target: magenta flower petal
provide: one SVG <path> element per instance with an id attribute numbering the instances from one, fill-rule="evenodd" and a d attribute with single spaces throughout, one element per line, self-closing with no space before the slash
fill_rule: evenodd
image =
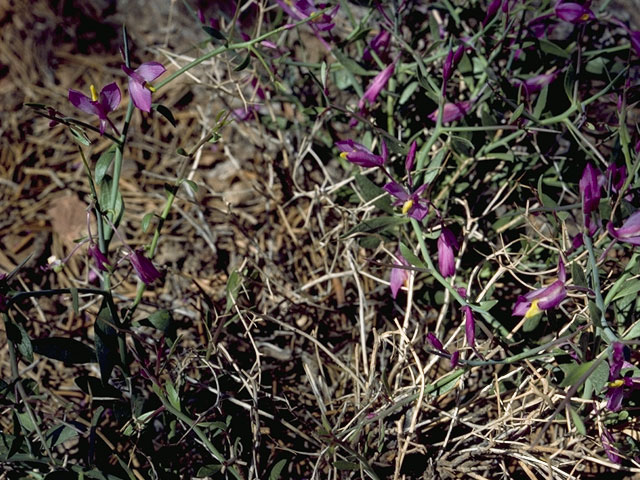
<path id="1" fill-rule="evenodd" d="M 166 69 L 163 65 L 158 62 L 152 62 L 146 62 L 141 65 L 134 71 L 139 75 L 147 82 L 151 82 L 153 81 L 164 73 L 165 73 Z"/>
<path id="2" fill-rule="evenodd" d="M 454 249 L 458 250 L 458 243 L 453 233 L 447 228 L 443 228 L 437 241 L 438 253 L 438 260 L 439 270 L 442 276 L 446 278 L 454 275 L 455 271 L 455 262 Z"/>
<path id="3" fill-rule="evenodd" d="M 383 70 L 374 78 L 365 92 L 360 102 L 362 105 L 365 100 L 371 104 L 375 102 L 380 92 L 384 89 L 394 72 L 395 68 L 396 61 L 394 61 Z M 362 109 L 362 106 L 359 107 Z"/>
<path id="4" fill-rule="evenodd" d="M 410 179 L 410 173 L 412 170 L 414 165 L 416 154 L 417 149 L 417 145 L 416 141 L 413 141 L 411 145 L 407 156 L 405 162 L 405 170 L 409 176 Z"/>
<path id="5" fill-rule="evenodd" d="M 443 346 L 441 342 L 434 333 L 431 332 L 427 334 L 427 339 L 433 348 L 442 352 L 443 352 L 447 353 Z"/>
<path id="6" fill-rule="evenodd" d="M 409 200 L 409 195 L 405 189 L 402 186 L 395 182 L 390 182 L 383 186 L 383 189 L 396 198 L 402 202 Z"/>
<path id="7" fill-rule="evenodd" d="M 156 269 L 151 260 L 146 257 L 141 250 L 137 250 L 129 254 L 129 259 L 137 274 L 141 281 L 147 285 L 151 284 L 157 279 L 162 277 L 161 273 Z"/>
<path id="8" fill-rule="evenodd" d="M 538 92 L 548 85 L 554 81 L 557 76 L 557 73 L 551 73 L 549 74 L 542 74 L 536 75 L 525 80 L 524 81 L 518 80 L 513 83 L 518 86 L 522 86 L 526 95 L 530 95 L 534 93 Z"/>
<path id="9" fill-rule="evenodd" d="M 115 110 L 119 106 L 121 99 L 121 93 L 119 88 L 115 82 L 105 86 L 100 93 L 100 103 L 104 110 L 108 112 Z"/>
<path id="10" fill-rule="evenodd" d="M 586 216 L 590 215 L 590 213 L 597 209 L 601 198 L 601 187 L 604 181 L 604 178 L 601 172 L 590 163 L 588 163 L 584 170 L 579 183 L 579 187 L 583 202 L 583 211 Z"/>
<path id="11" fill-rule="evenodd" d="M 141 111 L 150 112 L 151 108 L 151 93 L 143 84 L 133 80 L 130 80 L 129 85 L 129 93 L 132 99 L 135 106 Z"/>
<path id="12" fill-rule="evenodd" d="M 610 461 L 616 464 L 619 464 L 621 460 L 617 450 L 614 445 L 615 441 L 613 437 L 609 431 L 604 427 L 602 432 L 601 437 L 602 444 L 606 454 Z"/>
<path id="13" fill-rule="evenodd" d="M 444 106 L 442 121 L 444 124 L 452 122 L 462 118 L 470 111 L 472 105 L 470 101 L 465 101 L 457 103 L 446 103 Z M 438 109 L 437 109 L 427 116 L 432 121 L 437 121 Z"/>
<path id="14" fill-rule="evenodd" d="M 468 305 L 463 308 L 465 315 L 465 334 L 468 345 L 473 348 L 475 347 L 475 320 L 471 309 Z"/>
<path id="15" fill-rule="evenodd" d="M 110 263 L 106 256 L 102 253 L 96 244 L 92 242 L 88 248 L 88 254 L 93 258 L 97 268 L 100 271 L 108 271 L 107 267 Z"/>
<path id="16" fill-rule="evenodd" d="M 341 152 L 342 157 L 355 164 L 366 168 L 375 167 L 379 167 L 385 164 L 387 154 L 386 151 L 386 144 L 382 144 L 383 156 L 375 155 L 364 146 L 352 140 L 336 141 L 336 145 Z"/>
<path id="17" fill-rule="evenodd" d="M 582 23 L 596 18 L 590 9 L 577 3 L 569 2 L 558 4 L 555 8 L 555 12 L 558 18 L 570 23 Z"/>
<path id="18" fill-rule="evenodd" d="M 90 98 L 78 91 L 70 89 L 68 96 L 70 102 L 77 108 L 87 113 L 94 115 L 100 115 L 100 111 L 98 105 L 97 107 L 96 102 L 92 102 Z"/>
<path id="19" fill-rule="evenodd" d="M 554 308 L 560 304 L 565 299 L 567 295 L 565 286 L 563 282 L 559 280 L 545 288 L 536 299 L 538 302 L 538 307 L 543 310 Z"/>
<path id="20" fill-rule="evenodd" d="M 632 214 L 623 224 L 621 228 L 617 229 L 614 228 L 612 222 L 608 222 L 607 229 L 610 235 L 620 241 L 632 244 L 633 245 L 640 245 L 640 210 Z"/>
<path id="21" fill-rule="evenodd" d="M 410 271 L 406 269 L 394 267 L 391 271 L 390 278 L 390 286 L 392 293 L 392 298 L 396 298 L 398 292 L 402 286 L 406 283 L 409 278 Z M 409 266 L 409 264 L 403 256 L 399 252 L 395 254 L 399 261 L 401 266 Z"/>

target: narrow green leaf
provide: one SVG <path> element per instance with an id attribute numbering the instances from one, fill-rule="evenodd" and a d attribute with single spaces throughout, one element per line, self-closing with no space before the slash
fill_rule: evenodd
<path id="1" fill-rule="evenodd" d="M 179 394 L 172 382 L 168 379 L 166 386 L 167 397 L 172 406 L 178 410 L 180 410 L 180 399 Z"/>
<path id="2" fill-rule="evenodd" d="M 287 459 L 282 459 L 275 464 L 271 471 L 269 476 L 269 480 L 279 480 L 281 477 L 281 473 L 287 463 Z"/>
<path id="3" fill-rule="evenodd" d="M 70 291 L 72 298 L 72 307 L 75 314 L 78 315 L 79 313 L 79 303 L 78 292 L 77 288 L 71 286 Z"/>
<path id="4" fill-rule="evenodd" d="M 525 107 L 525 103 L 521 103 L 516 109 L 511 116 L 509 120 L 509 123 L 513 123 L 517 121 L 517 119 L 521 116 L 523 112 Z"/>
<path id="5" fill-rule="evenodd" d="M 225 314 L 230 312 L 236 302 L 238 294 L 242 284 L 241 285 L 242 277 L 237 271 L 233 271 L 229 277 L 226 287 L 226 301 Z"/>
<path id="6" fill-rule="evenodd" d="M 576 429 L 580 435 L 586 435 L 586 428 L 584 423 L 582 419 L 576 410 L 571 406 L 570 405 L 569 409 L 571 417 L 572 420 L 576 428 Z"/>
<path id="7" fill-rule="evenodd" d="M 117 320 L 112 318 L 111 312 L 105 299 L 102 304 L 94 325 L 96 354 L 100 368 L 102 382 L 106 384 L 115 365 L 119 363 L 117 339 L 117 331 L 111 326 L 117 324 Z"/>
<path id="8" fill-rule="evenodd" d="M 166 118 L 173 127 L 177 127 L 177 122 L 173 114 L 169 108 L 162 104 L 153 103 L 152 106 L 153 109 Z"/>
<path id="9" fill-rule="evenodd" d="M 404 216 L 403 217 L 397 216 L 383 216 L 363 221 L 343 235 L 342 238 L 350 236 L 357 233 L 372 233 L 379 232 L 391 227 L 404 224 L 409 222 L 408 217 Z"/>
<path id="10" fill-rule="evenodd" d="M 356 61 L 350 58 L 336 48 L 332 49 L 332 53 L 335 57 L 347 70 L 353 74 L 358 75 L 365 76 L 369 76 L 369 72 L 358 64 Z"/>
<path id="11" fill-rule="evenodd" d="M 148 229 L 152 218 L 153 218 L 154 214 L 153 212 L 148 212 L 150 213 L 145 214 L 141 222 L 141 225 L 143 232 L 147 232 Z"/>
<path id="12" fill-rule="evenodd" d="M 38 354 L 69 364 L 79 364 L 92 363 L 96 361 L 96 355 L 94 349 L 77 340 L 63 337 L 45 337 L 47 338 L 35 339 L 32 340 L 33 351 Z"/>
<path id="13" fill-rule="evenodd" d="M 251 54 L 248 54 L 239 65 L 234 68 L 234 71 L 239 72 L 245 69 L 249 66 L 251 58 Z"/>
<path id="14" fill-rule="evenodd" d="M 539 39 L 540 47 L 543 52 L 566 59 L 570 59 L 570 54 L 560 46 L 550 41 L 543 39 Z"/>
<path id="15" fill-rule="evenodd" d="M 202 26 L 202 28 L 207 34 L 213 38 L 219 40 L 227 42 L 226 41 L 226 37 L 223 33 L 216 29 L 212 27 L 208 26 L 204 25 L 206 26 Z"/>
<path id="16" fill-rule="evenodd" d="M 73 139 L 79 143 L 80 144 L 86 146 L 90 146 L 91 142 L 85 133 L 80 129 L 76 127 L 69 127 L 69 129 L 73 135 Z"/>
<path id="17" fill-rule="evenodd" d="M 27 363 L 33 362 L 33 349 L 31 341 L 26 331 L 22 325 L 9 319 L 9 320 L 6 324 L 8 339 L 14 343 L 19 352 Z"/>
<path id="18" fill-rule="evenodd" d="M 95 183 L 100 184 L 104 178 L 112 162 L 115 157 L 117 147 L 114 143 L 106 150 L 101 154 L 96 164 L 95 171 Z"/>

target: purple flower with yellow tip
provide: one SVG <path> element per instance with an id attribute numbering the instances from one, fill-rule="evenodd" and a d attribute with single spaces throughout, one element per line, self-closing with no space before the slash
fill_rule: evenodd
<path id="1" fill-rule="evenodd" d="M 523 88 L 524 94 L 528 96 L 534 93 L 538 92 L 551 83 L 555 80 L 558 74 L 556 73 L 546 73 L 533 76 L 525 80 L 516 80 L 513 85 Z"/>
<path id="2" fill-rule="evenodd" d="M 455 272 L 455 255 L 454 250 L 458 250 L 459 246 L 454 234 L 447 228 L 442 228 L 440 235 L 437 242 L 438 254 L 438 264 L 441 275 L 446 278 L 453 276 Z"/>
<path id="3" fill-rule="evenodd" d="M 564 21 L 571 23 L 583 23 L 589 20 L 595 19 L 594 13 L 588 8 L 580 4 L 572 2 L 559 3 L 555 8 L 555 13 L 557 17 Z"/>
<path id="4" fill-rule="evenodd" d="M 122 70 L 129 76 L 129 92 L 135 106 L 141 111 L 150 112 L 151 108 L 151 93 L 156 90 L 150 82 L 156 79 L 166 71 L 165 67 L 161 64 L 157 62 L 147 62 L 140 65 L 137 69 L 133 70 L 124 64 L 122 66 Z"/>
<path id="5" fill-rule="evenodd" d="M 385 141 L 382 142 L 381 155 L 377 155 L 373 153 L 363 145 L 352 140 L 336 141 L 336 146 L 341 152 L 340 156 L 352 163 L 366 168 L 377 167 L 382 167 L 388 158 L 388 151 Z"/>
<path id="6" fill-rule="evenodd" d="M 610 221 L 606 227 L 610 235 L 619 241 L 629 243 L 633 245 L 640 245 L 640 210 L 638 210 L 627 219 L 620 228 L 616 229 Z"/>
<path id="7" fill-rule="evenodd" d="M 103 135 L 107 125 L 110 125 L 116 134 L 119 134 L 118 130 L 108 117 L 108 114 L 113 111 L 119 106 L 121 99 L 121 93 L 119 88 L 116 83 L 112 83 L 105 86 L 98 95 L 93 85 L 90 86 L 91 98 L 78 91 L 70 89 L 68 95 L 69 101 L 77 108 L 87 113 L 98 116 L 100 123 L 100 134 Z"/>
<path id="8" fill-rule="evenodd" d="M 567 293 L 565 285 L 566 279 L 566 273 L 564 263 L 560 260 L 558 268 L 558 280 L 546 287 L 535 290 L 523 296 L 519 296 L 513 308 L 512 316 L 523 316 L 528 319 L 533 317 L 545 310 L 548 310 L 556 307 L 567 297 Z"/>
<path id="9" fill-rule="evenodd" d="M 398 252 L 396 255 L 397 260 L 400 261 L 398 265 L 393 267 L 391 271 L 390 278 L 390 286 L 392 294 L 392 298 L 395 299 L 401 287 L 405 286 L 409 278 L 410 274 L 410 270 L 402 267 L 410 267 L 410 265 L 406 259 Z"/>

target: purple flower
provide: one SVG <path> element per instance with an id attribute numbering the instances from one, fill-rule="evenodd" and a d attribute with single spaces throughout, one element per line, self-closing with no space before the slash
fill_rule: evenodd
<path id="1" fill-rule="evenodd" d="M 407 172 L 409 185 L 412 186 L 412 181 L 411 172 L 413 168 L 415 161 L 416 154 L 417 148 L 417 144 L 414 140 L 411 145 L 405 161 L 405 171 Z"/>
<path id="2" fill-rule="evenodd" d="M 457 103 L 446 103 L 444 106 L 443 116 L 442 119 L 442 123 L 445 124 L 452 122 L 464 117 L 470 110 L 472 106 L 472 101 L 464 101 Z M 437 121 L 438 113 L 438 108 L 432 112 L 432 113 L 428 115 L 428 118 L 433 121 Z"/>
<path id="3" fill-rule="evenodd" d="M 518 80 L 515 81 L 514 84 L 523 88 L 525 95 L 528 96 L 541 90 L 555 80 L 557 73 L 551 73 L 549 74 L 541 74 L 531 77 L 524 81 Z"/>
<path id="4" fill-rule="evenodd" d="M 162 276 L 160 272 L 155 267 L 151 261 L 144 255 L 142 250 L 137 250 L 129 253 L 129 259 L 137 274 L 141 281 L 147 285 L 149 285 Z"/>
<path id="5" fill-rule="evenodd" d="M 364 49 L 363 56 L 363 61 L 368 62 L 372 62 L 373 58 L 371 52 L 375 52 L 376 54 L 383 62 L 388 60 L 388 51 L 391 39 L 391 35 L 389 31 L 383 29 L 372 39 L 368 46 Z"/>
<path id="6" fill-rule="evenodd" d="M 455 272 L 455 261 L 454 250 L 458 250 L 459 247 L 456 239 L 453 233 L 447 228 L 442 228 L 440 235 L 437 242 L 438 254 L 438 260 L 439 270 L 442 276 L 446 278 L 453 276 Z"/>
<path id="7" fill-rule="evenodd" d="M 135 106 L 142 111 L 150 112 L 151 106 L 151 92 L 155 90 L 153 86 L 149 83 L 157 78 L 167 70 L 159 62 L 147 62 L 142 64 L 135 70 L 133 70 L 123 64 L 122 69 L 129 77 L 129 92 Z"/>
<path id="8" fill-rule="evenodd" d="M 631 45 L 635 52 L 637 56 L 640 56 L 640 31 L 636 31 L 628 30 L 628 33 L 630 37 L 630 41 Z"/>
<path id="9" fill-rule="evenodd" d="M 456 50 L 450 49 L 443 65 L 443 89 L 446 84 L 460 61 L 464 52 L 464 46 L 460 45 Z"/>
<path id="10" fill-rule="evenodd" d="M 371 104 L 375 103 L 377 97 L 387 84 L 394 72 L 395 68 L 396 60 L 395 60 L 379 73 L 371 82 L 358 104 L 358 108 L 362 113 L 365 109 L 365 102 Z"/>
<path id="11" fill-rule="evenodd" d="M 625 394 L 625 387 L 629 389 L 636 389 L 640 388 L 640 378 L 630 377 L 620 377 L 623 368 L 633 368 L 633 366 L 625 360 L 625 345 L 619 342 L 614 342 L 612 346 L 612 351 L 611 358 L 609 362 L 609 382 L 607 391 L 605 397 L 607 401 L 607 409 L 614 412 L 620 410 Z"/>
<path id="12" fill-rule="evenodd" d="M 611 190 L 615 193 L 619 192 L 623 186 L 627 178 L 627 170 L 625 165 L 618 167 L 613 162 L 606 168 L 605 174 L 608 184 Z"/>
<path id="13" fill-rule="evenodd" d="M 496 14 L 502 3 L 502 0 L 493 0 L 489 5 L 487 9 L 487 12 L 482 24 L 483 24 L 484 27 L 494 16 Z"/>
<path id="14" fill-rule="evenodd" d="M 295 20 L 299 21 L 309 17 L 318 11 L 323 9 L 329 5 L 325 3 L 321 3 L 316 6 L 315 4 L 308 0 L 299 0 L 293 1 L 279 0 L 275 0 L 288 15 Z M 316 18 L 311 22 L 311 26 L 314 30 L 321 31 L 330 31 L 335 25 L 332 21 L 339 8 L 337 4 L 334 8 Z"/>
<path id="15" fill-rule="evenodd" d="M 577 3 L 569 2 L 558 4 L 555 8 L 556 16 L 562 20 L 571 23 L 581 23 L 595 19 L 595 16 L 590 9 Z"/>
<path id="16" fill-rule="evenodd" d="M 638 210 L 629 217 L 623 224 L 621 228 L 617 229 L 614 228 L 612 222 L 608 222 L 607 229 L 610 235 L 619 241 L 629 243 L 633 245 L 640 245 L 640 210 Z"/>
<path id="17" fill-rule="evenodd" d="M 601 435 L 601 439 L 603 447 L 607 456 L 611 462 L 618 464 L 620 463 L 620 457 L 617 450 L 614 446 L 615 441 L 612 435 L 604 426 Z"/>
<path id="18" fill-rule="evenodd" d="M 409 278 L 410 270 L 403 268 L 398 268 L 403 266 L 408 268 L 410 265 L 404 257 L 397 251 L 396 256 L 400 263 L 399 266 L 392 268 L 390 276 L 390 286 L 392 293 L 392 298 L 395 299 L 400 288 L 405 285 Z"/>
<path id="19" fill-rule="evenodd" d="M 439 351 L 444 353 L 448 353 L 443 347 L 442 343 L 441 342 L 434 333 L 431 332 L 427 334 L 427 339 L 433 348 L 434 348 Z"/>
<path id="20" fill-rule="evenodd" d="M 388 152 L 385 141 L 382 142 L 382 155 L 375 155 L 363 145 L 352 140 L 336 141 L 336 145 L 341 152 L 340 156 L 352 163 L 366 168 L 383 166 L 388 157 Z"/>
<path id="21" fill-rule="evenodd" d="M 402 206 L 402 213 L 407 215 L 421 222 L 428 213 L 430 203 L 428 200 L 421 197 L 422 194 L 428 186 L 428 184 L 424 184 L 412 193 L 409 192 L 396 182 L 393 181 L 386 184 L 383 188 L 391 195 L 397 198 L 398 200 L 394 202 L 394 206 Z"/>
<path id="22" fill-rule="evenodd" d="M 548 20 L 554 15 L 550 14 L 546 14 L 535 18 L 530 21 L 527 26 L 528 28 L 536 38 L 541 38 L 551 33 L 554 28 L 558 25 Z"/>
<path id="23" fill-rule="evenodd" d="M 108 271 L 106 265 L 110 265 L 110 263 L 106 256 L 101 252 L 99 248 L 95 243 L 91 242 L 88 248 L 88 253 L 94 260 L 96 264 L 97 269 L 101 271 Z"/>
<path id="24" fill-rule="evenodd" d="M 76 90 L 70 89 L 68 95 L 69 101 L 77 108 L 87 113 L 98 116 L 100 123 L 100 134 L 103 134 L 108 123 L 118 135 L 119 133 L 114 125 L 108 118 L 108 114 L 113 111 L 119 106 L 121 98 L 121 93 L 116 83 L 107 84 L 100 92 L 99 97 L 93 85 L 90 86 L 91 98 Z"/>
<path id="25" fill-rule="evenodd" d="M 565 286 L 566 278 L 566 274 L 563 262 L 559 261 L 559 267 L 558 280 L 546 287 L 538 289 L 523 296 L 519 296 L 514 306 L 512 313 L 513 316 L 523 316 L 526 318 L 531 318 L 545 310 L 551 309 L 556 307 L 566 298 L 567 294 Z"/>
<path id="26" fill-rule="evenodd" d="M 601 198 L 601 190 L 604 180 L 603 174 L 590 163 L 588 163 L 584 170 L 579 183 L 579 187 L 581 194 L 583 205 L 583 211 L 586 216 L 597 209 Z"/>
<path id="27" fill-rule="evenodd" d="M 465 334 L 467 343 L 471 348 L 475 348 L 475 319 L 474 319 L 471 307 L 465 306 L 463 309 L 465 316 Z"/>

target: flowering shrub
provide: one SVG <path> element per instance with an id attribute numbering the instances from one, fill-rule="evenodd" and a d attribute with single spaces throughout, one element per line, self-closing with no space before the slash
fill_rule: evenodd
<path id="1" fill-rule="evenodd" d="M 445 478 L 477 471 L 489 479 L 505 475 L 573 478 L 577 460 L 601 468 L 631 471 L 640 460 L 640 448 L 625 431 L 637 418 L 640 265 L 637 248 L 640 243 L 640 138 L 633 113 L 637 100 L 639 36 L 625 20 L 586 2 L 512 0 L 352 4 L 351 2 L 273 1 L 222 2 L 214 9 L 184 7 L 200 40 L 188 58 L 151 47 L 135 70 L 126 29 L 120 38 L 124 62 L 99 94 L 92 85 L 90 98 L 69 84 L 67 108 L 30 103 L 33 110 L 76 142 L 86 184 L 87 231 L 65 258 L 38 267 L 51 284 L 85 251 L 86 278 L 49 286 L 17 282 L 24 265 L 0 277 L 0 308 L 7 333 L 11 378 L 0 387 L 13 418 L 11 431 L 3 433 L 2 461 L 41 464 L 77 478 L 374 478 Z M 204 134 L 191 145 L 161 152 L 177 162 L 163 178 L 163 193 L 150 195 L 140 219 L 126 197 L 141 179 L 123 173 L 132 151 L 141 150 L 153 128 L 172 125 L 181 136 L 179 110 L 197 109 Z M 37 402 L 39 392 L 27 373 L 35 355 L 68 364 L 94 364 L 96 369 L 74 379 L 80 402 L 53 413 Z M 214 227 L 233 231 L 245 249 L 205 263 L 225 271 L 199 278 L 181 270 L 198 248 L 185 242 L 173 265 L 158 260 L 158 247 L 188 223 L 218 257 Z M 37 337 L 23 312 L 44 296 L 69 304 L 91 320 L 91 333 L 81 337 Z M 235 169 L 243 170 L 229 145 L 234 135 L 239 146 L 255 142 L 250 200 L 240 204 L 211 185 L 224 169 L 200 175 L 202 155 L 230 157 Z M 168 92 L 180 88 L 208 88 L 215 78 L 226 107 L 214 114 L 184 99 L 167 103 Z M 95 158 L 88 154 L 98 141 L 109 145 Z M 216 299 L 213 292 L 218 273 L 226 279 Z M 189 285 L 183 296 L 173 292 L 182 281 Z M 163 452 L 179 448 L 184 454 L 164 458 Z M 72 106 L 94 118 L 75 118 Z M 195 205 L 200 215 L 184 213 Z M 586 450 L 572 451 L 578 441 Z"/>

